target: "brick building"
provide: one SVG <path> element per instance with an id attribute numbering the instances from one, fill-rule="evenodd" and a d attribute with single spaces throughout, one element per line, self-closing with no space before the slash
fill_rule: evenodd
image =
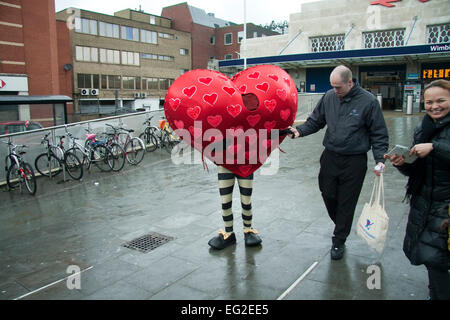
<path id="1" fill-rule="evenodd" d="M 29 1 L 21 0 L 5 0 L 0 2 L 0 95 L 70 95 L 72 85 L 70 73 L 64 70 L 63 65 L 71 60 L 67 51 L 58 51 L 58 41 L 67 41 L 67 33 L 62 29 L 56 27 L 54 0 Z M 52 108 L 23 106 L 3 106 L 0 113 L 0 121 L 21 120 L 34 120 L 45 125 L 53 123 Z M 71 103 L 67 111 L 71 113 Z"/>
<path id="2" fill-rule="evenodd" d="M 120 112 L 128 112 L 141 108 L 149 110 L 155 110 L 159 109 L 170 85 L 178 76 L 191 68 L 191 39 L 189 33 L 173 29 L 171 20 L 166 18 L 136 10 L 127 9 L 115 12 L 113 16 L 74 8 L 68 8 L 56 13 L 57 21 L 72 23 L 72 27 L 68 30 L 70 42 L 68 46 L 72 57 L 73 75 L 73 96 L 75 104 L 76 113 L 81 115 L 81 120 Z"/>
<path id="3" fill-rule="evenodd" d="M 173 28 L 191 33 L 192 49 L 192 69 L 207 69 L 209 60 L 220 60 L 238 58 L 240 57 L 240 44 L 244 34 L 244 25 L 235 23 L 214 17 L 216 16 L 212 13 L 207 13 L 202 9 L 190 6 L 186 2 L 163 8 L 161 15 L 172 20 Z M 279 33 L 265 29 L 252 23 L 247 23 L 247 38 L 253 38 L 274 35 L 278 35 Z"/>

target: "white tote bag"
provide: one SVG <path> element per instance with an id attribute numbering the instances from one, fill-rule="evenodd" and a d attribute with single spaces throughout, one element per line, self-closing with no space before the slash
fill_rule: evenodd
<path id="1" fill-rule="evenodd" d="M 374 249 L 380 254 L 383 250 L 388 230 L 389 218 L 385 210 L 383 177 L 382 173 L 380 176 L 376 176 L 375 179 L 371 197 L 369 203 L 365 203 L 361 215 L 358 220 L 357 225 L 357 233 L 370 247 Z"/>

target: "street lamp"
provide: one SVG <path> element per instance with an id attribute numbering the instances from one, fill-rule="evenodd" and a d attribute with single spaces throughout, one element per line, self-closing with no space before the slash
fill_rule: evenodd
<path id="1" fill-rule="evenodd" d="M 244 43 L 243 47 L 244 65 L 244 71 L 247 67 L 247 45 L 246 41 L 247 37 L 246 17 L 246 0 L 243 0 L 244 4 L 244 35 L 243 39 Z"/>

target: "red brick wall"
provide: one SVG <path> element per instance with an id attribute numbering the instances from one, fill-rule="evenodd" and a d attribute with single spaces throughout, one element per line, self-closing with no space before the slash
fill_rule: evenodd
<path id="1" fill-rule="evenodd" d="M 161 16 L 172 19 L 172 26 L 174 29 L 191 33 L 191 45 L 192 69 L 206 69 L 208 60 L 211 56 L 215 56 L 215 46 L 210 44 L 210 38 L 214 33 L 214 29 L 209 27 L 196 24 L 194 24 L 187 3 L 180 3 L 180 4 L 164 8 L 162 11 Z"/>
<path id="2" fill-rule="evenodd" d="M 229 27 L 216 29 L 216 58 L 220 60 L 224 59 L 226 54 L 232 54 L 233 58 L 238 58 L 238 55 L 235 53 L 240 51 L 240 44 L 237 42 L 238 38 L 238 32 L 243 30 L 243 25 L 239 25 L 235 26 L 231 26 Z M 225 45 L 224 36 L 228 33 L 232 33 L 232 45 Z"/>
<path id="3" fill-rule="evenodd" d="M 29 95 L 44 95 L 59 94 L 58 64 L 56 24 L 54 0 L 49 0 L 31 1 L 23 0 L 21 2 L 22 8 L 24 41 L 25 43 L 25 54 L 26 70 L 29 77 Z"/>
<path id="4" fill-rule="evenodd" d="M 25 53 L 24 46 L 8 45 L 0 44 L 0 61 L 6 61 L 25 62 Z M 0 24 L 0 41 L 20 43 L 24 43 L 23 34 L 23 29 L 19 27 Z M 22 25 L 22 10 L 18 8 L 2 5 L 0 9 L 0 21 L 1 21 L 18 25 Z M 26 69 L 24 65 L 19 65 L 0 62 L 0 73 L 26 74 Z M 20 5 L 20 1 L 16 0 L 9 0 L 8 3 Z"/>
<path id="5" fill-rule="evenodd" d="M 180 4 L 164 8 L 163 8 L 162 12 L 160 16 L 172 19 L 172 28 L 178 30 L 187 32 L 191 32 L 193 22 L 190 13 L 187 3 L 180 3 Z"/>
<path id="6" fill-rule="evenodd" d="M 64 64 L 71 62 L 69 39 L 69 32 L 64 22 L 58 24 L 58 31 L 55 13 L 54 0 L 4 0 L 5 3 L 21 6 L 18 8 L 0 4 L 0 21 L 23 26 L 11 26 L 0 24 L 0 41 L 19 43 L 24 45 L 8 45 L 0 44 L 0 60 L 15 61 L 25 63 L 25 65 L 10 64 L 0 63 L 0 73 L 23 74 L 28 75 L 28 95 L 58 95 L 62 94 L 72 96 L 72 78 L 71 71 L 65 72 L 63 68 Z M 51 105 L 30 105 L 31 119 L 53 118 Z M 68 114 L 72 113 L 72 107 L 68 104 Z M 52 125 L 52 121 L 48 123 L 41 121 L 43 125 Z"/>
<path id="7" fill-rule="evenodd" d="M 60 21 L 56 21 L 57 34 L 58 54 L 58 61 L 57 63 L 60 89 L 59 94 L 65 95 L 71 97 L 72 97 L 73 93 L 73 70 L 66 71 L 64 68 L 64 64 L 72 64 L 70 42 L 70 33 L 68 28 L 66 22 Z M 73 104 L 69 103 L 67 106 L 67 113 L 72 115 L 73 111 Z"/>
<path id="8" fill-rule="evenodd" d="M 216 52 L 216 47 L 210 43 L 210 37 L 214 35 L 215 30 L 212 28 L 204 26 L 198 24 L 194 24 L 191 32 L 192 42 L 192 69 L 206 69 L 209 58 L 213 56 L 217 59 Z"/>

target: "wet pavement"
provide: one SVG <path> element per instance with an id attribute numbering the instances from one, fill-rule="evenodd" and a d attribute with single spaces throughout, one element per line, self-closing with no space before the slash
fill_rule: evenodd
<path id="1" fill-rule="evenodd" d="M 244 244 L 238 187 L 234 188 L 233 207 L 236 244 L 221 251 L 211 250 L 206 242 L 223 226 L 216 167 L 210 163 L 208 172 L 199 164 L 174 164 L 168 153 L 159 150 L 146 154 L 143 162 L 135 167 L 128 165 L 119 173 L 101 173 L 95 168 L 85 175 L 82 182 L 39 178 L 37 195 L 33 197 L 16 191 L 8 192 L 3 186 L 0 193 L 0 299 L 182 299 L 206 300 L 215 299 L 307 299 L 322 300 L 353 299 L 388 300 L 423 300 L 427 298 L 427 274 L 424 266 L 411 266 L 401 250 L 409 207 L 402 202 L 406 179 L 388 163 L 385 175 L 386 210 L 390 218 L 388 238 L 384 252 L 380 255 L 371 249 L 357 236 L 354 227 L 348 239 L 344 258 L 339 261 L 330 260 L 331 234 L 334 226 L 327 214 L 318 189 L 317 178 L 324 130 L 318 133 L 298 140 L 286 139 L 281 146 L 284 152 L 279 154 L 279 167 L 276 174 L 262 175 L 260 169 L 255 174 L 253 197 L 253 225 L 260 233 L 263 242 L 261 247 L 247 248 Z M 390 135 L 390 145 L 411 143 L 412 132 L 422 115 L 405 116 L 401 113 L 385 113 Z M 148 253 L 125 248 L 124 243 L 151 232 L 155 232 L 175 238 Z M 369 200 L 374 176 L 370 169 L 374 163 L 369 151 L 369 168 L 356 211 L 354 224 L 361 211 L 363 204 Z M 66 278 L 78 270 L 78 278 Z"/>

